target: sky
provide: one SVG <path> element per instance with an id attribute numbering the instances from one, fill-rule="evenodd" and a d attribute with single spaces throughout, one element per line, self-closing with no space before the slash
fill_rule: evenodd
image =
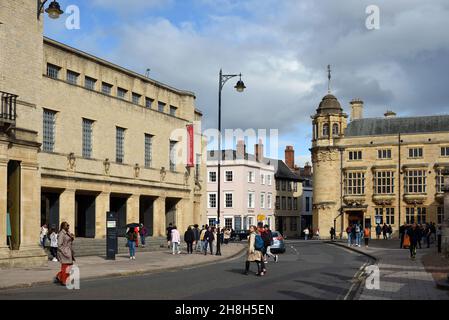
<path id="1" fill-rule="evenodd" d="M 327 90 L 327 64 L 332 66 L 331 91 L 339 100 L 346 113 L 350 114 L 349 102 L 355 97 L 364 100 L 364 117 L 382 117 L 386 110 L 393 110 L 400 116 L 414 116 L 440 114 L 449 114 L 449 8 L 449 1 L 445 0 L 338 0 L 65 0 L 58 0 L 64 11 L 71 4 L 80 8 L 80 30 L 67 30 L 65 23 L 68 14 L 57 20 L 45 19 L 45 35 L 49 37 L 143 74 L 147 68 L 151 68 L 150 77 L 177 88 L 196 92 L 196 107 L 204 113 L 203 129 L 217 128 L 218 74 L 221 67 L 226 75 L 242 73 L 247 90 L 238 94 L 233 88 L 237 79 L 231 79 L 223 89 L 223 128 L 238 129 L 277 129 L 279 133 L 277 155 L 271 153 L 266 156 L 283 158 L 285 145 L 294 145 L 296 162 L 299 166 L 310 160 L 310 148 L 312 136 L 311 118 Z M 370 4 L 379 7 L 378 29 L 368 29 L 365 22 L 371 15 L 365 11 Z M 250 140 L 247 149 L 252 153 L 254 141 Z"/>

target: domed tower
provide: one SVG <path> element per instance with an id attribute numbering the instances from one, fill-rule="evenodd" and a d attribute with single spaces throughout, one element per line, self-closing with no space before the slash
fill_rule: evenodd
<path id="1" fill-rule="evenodd" d="M 344 131 L 347 126 L 347 120 L 348 116 L 344 112 L 339 102 L 335 96 L 331 94 L 330 89 L 328 94 L 324 96 L 316 111 L 316 115 L 312 116 L 313 124 L 312 157 L 314 177 L 313 180 L 313 221 L 314 229 L 319 228 L 322 235 L 327 235 L 330 228 L 334 226 L 334 220 L 340 215 L 341 181 L 341 158 L 339 144 L 344 135 Z M 336 232 L 340 231 L 338 219 Z"/>

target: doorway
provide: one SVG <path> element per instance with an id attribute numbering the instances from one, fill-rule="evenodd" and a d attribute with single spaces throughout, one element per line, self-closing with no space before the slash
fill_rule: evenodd
<path id="1" fill-rule="evenodd" d="M 127 197 L 111 196 L 110 199 L 110 211 L 117 212 L 117 220 L 118 218 L 117 227 L 118 237 L 123 237 L 126 235 L 127 215 L 126 207 L 127 201 Z"/>
<path id="2" fill-rule="evenodd" d="M 95 201 L 96 197 L 92 195 L 88 195 L 76 194 L 75 197 L 75 236 L 83 238 L 95 238 L 96 217 L 95 210 Z"/>
<path id="3" fill-rule="evenodd" d="M 155 199 L 156 198 L 145 196 L 141 196 L 140 198 L 139 213 L 139 223 L 143 224 L 147 229 L 149 233 L 149 237 L 150 235 L 152 237 L 154 233 L 153 228 L 153 203 Z"/>
<path id="4" fill-rule="evenodd" d="M 41 226 L 47 224 L 49 228 L 52 228 L 59 231 L 60 212 L 59 199 L 60 193 L 41 192 Z"/>
<path id="5" fill-rule="evenodd" d="M 166 201 L 166 226 L 167 226 L 171 223 L 172 223 L 174 227 L 176 224 L 176 214 L 177 212 L 176 207 L 180 199 L 171 198 L 167 198 Z"/>
<path id="6" fill-rule="evenodd" d="M 351 211 L 347 213 L 348 215 L 348 225 L 353 225 L 357 223 L 361 225 L 363 225 L 364 219 L 363 221 L 364 215 L 363 211 Z"/>
<path id="7" fill-rule="evenodd" d="M 18 161 L 9 161 L 7 171 L 7 215 L 9 215 L 9 223 L 10 235 L 8 229 L 7 236 L 8 244 L 11 250 L 20 250 L 21 232 L 20 234 L 21 226 L 21 205 L 20 207 L 21 199 L 21 163 Z"/>

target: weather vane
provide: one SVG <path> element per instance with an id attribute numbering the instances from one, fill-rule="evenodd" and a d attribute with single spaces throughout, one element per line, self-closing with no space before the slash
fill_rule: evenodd
<path id="1" fill-rule="evenodd" d="M 331 78 L 331 67 L 332 66 L 328 65 L 328 91 L 329 95 L 331 92 L 330 88 Z"/>

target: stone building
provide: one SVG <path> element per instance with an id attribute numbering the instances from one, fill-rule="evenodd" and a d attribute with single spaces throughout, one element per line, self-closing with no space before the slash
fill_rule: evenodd
<path id="1" fill-rule="evenodd" d="M 390 111 L 386 113 L 384 118 L 363 118 L 363 102 L 358 99 L 351 101 L 351 118 L 348 123 L 348 117 L 335 96 L 328 94 L 322 100 L 313 118 L 312 160 L 313 164 L 313 219 L 315 228 L 319 227 L 323 235 L 333 226 L 336 226 L 337 235 L 347 236 L 344 232 L 348 224 L 358 221 L 373 228 L 378 224 L 391 224 L 396 233 L 401 224 L 414 222 L 421 223 L 430 222 L 441 223 L 444 217 L 443 196 L 443 169 L 449 167 L 449 115 L 414 117 L 396 117 L 395 113 Z"/>
<path id="2" fill-rule="evenodd" d="M 128 222 L 142 222 L 148 227 L 152 236 L 164 236 L 167 223 L 172 222 L 183 228 L 192 223 L 201 223 L 205 218 L 205 189 L 202 184 L 206 173 L 205 161 L 201 164 L 203 140 L 200 129 L 202 114 L 195 107 L 195 94 L 177 89 L 53 40 L 43 37 L 43 19 L 37 19 L 36 1 L 1 1 L 0 6 L 0 89 L 1 93 L 0 144 L 0 264 L 13 265 L 42 261 L 43 253 L 38 247 L 40 226 L 45 223 L 55 227 L 66 220 L 77 237 L 105 238 L 106 211 L 119 212 L 119 232 L 123 233 Z M 7 229 L 11 229 L 11 236 L 7 238 Z"/>

